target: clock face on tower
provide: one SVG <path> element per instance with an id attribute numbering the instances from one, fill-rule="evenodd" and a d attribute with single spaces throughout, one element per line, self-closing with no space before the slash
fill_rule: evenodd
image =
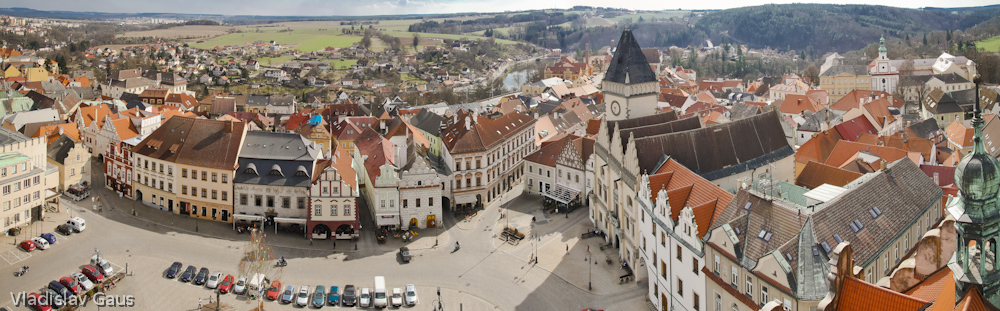
<path id="1" fill-rule="evenodd" d="M 620 105 L 617 101 L 613 101 L 611 105 L 611 112 L 616 116 L 620 114 Z"/>

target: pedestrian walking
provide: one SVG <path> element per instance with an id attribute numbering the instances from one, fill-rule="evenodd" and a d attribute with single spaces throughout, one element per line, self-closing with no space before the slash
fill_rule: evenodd
<path id="1" fill-rule="evenodd" d="M 199 298 L 198 307 L 199 310 L 203 309 L 202 308 L 202 298 Z"/>
<path id="2" fill-rule="evenodd" d="M 567 254 L 569 250 L 569 247 L 567 243 L 566 245 L 566 250 Z"/>

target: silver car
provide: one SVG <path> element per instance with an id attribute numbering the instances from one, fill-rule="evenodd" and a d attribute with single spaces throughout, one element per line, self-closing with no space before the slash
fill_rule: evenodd
<path id="1" fill-rule="evenodd" d="M 222 281 L 223 275 L 222 273 L 217 273 L 210 276 L 205 285 L 208 288 L 212 289 L 216 289 L 221 281 Z"/>
<path id="2" fill-rule="evenodd" d="M 301 286 L 299 292 L 296 297 L 296 305 L 297 305 L 301 307 L 305 307 L 308 305 L 309 295 L 309 286 Z"/>
<path id="3" fill-rule="evenodd" d="M 72 274 L 71 273 L 71 277 L 76 280 L 77 280 L 77 283 L 81 286 L 84 291 L 88 291 L 94 288 L 94 284 L 93 283 L 87 276 L 80 272 L 76 272 Z"/>

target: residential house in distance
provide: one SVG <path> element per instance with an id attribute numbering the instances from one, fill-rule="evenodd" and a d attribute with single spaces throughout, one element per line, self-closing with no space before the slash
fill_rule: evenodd
<path id="1" fill-rule="evenodd" d="M 869 90 L 871 87 L 871 75 L 867 67 L 863 65 L 836 65 L 820 73 L 820 89 L 829 91 L 831 101 L 835 102 L 839 100 L 849 93 L 856 90 Z"/>
<path id="2" fill-rule="evenodd" d="M 81 143 L 72 139 L 65 135 L 62 135 L 48 145 L 47 151 L 48 163 L 57 168 L 59 172 L 58 191 L 66 191 L 70 186 L 79 184 L 85 181 L 89 183 L 90 179 L 89 169 L 90 163 L 90 155 L 85 146 Z"/>
<path id="3" fill-rule="evenodd" d="M 132 149 L 134 168 L 133 185 L 136 199 L 170 212 L 198 218 L 229 222 L 233 212 L 233 204 L 230 198 L 233 190 L 231 179 L 235 174 L 240 150 L 247 131 L 244 122 L 225 121 L 174 116 Z"/>
<path id="4" fill-rule="evenodd" d="M 124 140 L 109 145 L 104 156 L 105 178 L 105 187 L 118 193 L 120 196 L 134 199 L 133 185 L 132 180 L 133 176 L 133 162 L 132 149 L 146 137 L 144 136 L 137 136 Z"/>
<path id="5" fill-rule="evenodd" d="M 338 147 L 331 158 L 317 161 L 316 173 L 309 191 L 309 203 L 311 212 L 307 224 L 307 232 L 311 232 L 311 238 L 318 239 L 328 238 L 333 239 L 350 239 L 358 237 L 360 233 L 360 226 L 358 210 L 359 186 L 356 172 L 353 167 L 354 163 L 349 151 Z"/>
<path id="6" fill-rule="evenodd" d="M 972 89 L 974 85 L 971 81 L 956 73 L 949 73 L 947 74 L 915 75 L 902 77 L 900 90 L 903 94 L 906 101 L 911 102 L 917 102 L 923 100 L 923 97 L 929 95 L 930 91 L 936 89 L 948 93 L 956 91 Z"/>
<path id="7" fill-rule="evenodd" d="M 309 192 L 313 179 L 317 161 L 321 156 L 321 149 L 314 143 L 297 134 L 291 133 L 276 133 L 257 131 L 248 131 L 240 149 L 238 168 L 233 178 L 234 208 L 234 220 L 266 221 L 277 225 L 294 224 L 306 226 L 311 210 L 307 208 Z"/>
<path id="8" fill-rule="evenodd" d="M 578 81 L 593 74 L 592 70 L 589 64 L 585 62 L 580 62 L 573 58 L 568 56 L 563 56 L 556 63 L 551 66 L 545 66 L 544 79 L 555 77 L 568 81 Z"/>
<path id="9" fill-rule="evenodd" d="M 101 85 L 102 89 L 102 95 L 116 99 L 121 97 L 123 93 L 139 94 L 151 86 L 150 81 L 142 77 L 139 69 L 124 69 L 108 77 L 109 81 L 108 85 Z"/>

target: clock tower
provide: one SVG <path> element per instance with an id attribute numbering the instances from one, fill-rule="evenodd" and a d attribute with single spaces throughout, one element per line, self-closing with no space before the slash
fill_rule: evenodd
<path id="1" fill-rule="evenodd" d="M 643 117 L 655 114 L 657 106 L 657 94 L 659 90 L 656 75 L 651 68 L 640 47 L 630 30 L 626 29 L 622 34 L 602 83 L 602 90 L 605 95 L 605 120 L 619 120 Z"/>

